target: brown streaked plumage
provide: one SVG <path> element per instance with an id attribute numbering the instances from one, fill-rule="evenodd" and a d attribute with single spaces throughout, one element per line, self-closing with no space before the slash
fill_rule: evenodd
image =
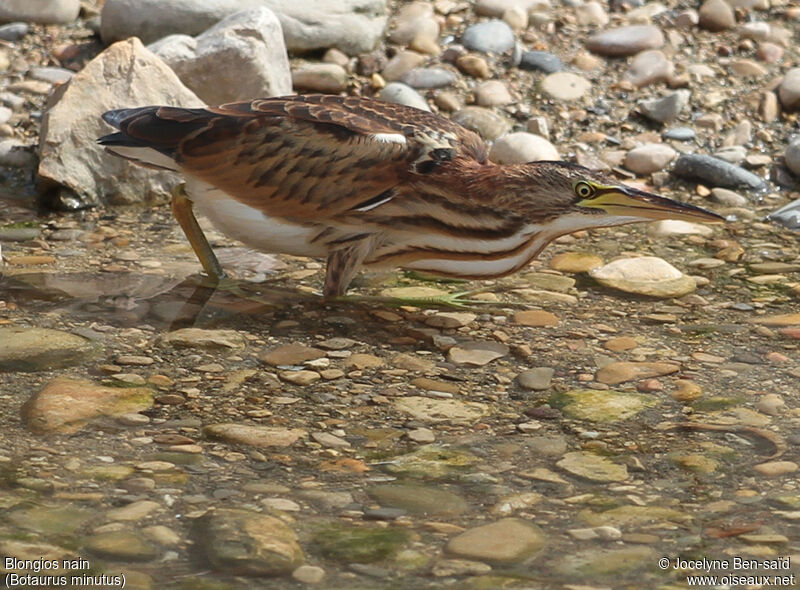
<path id="1" fill-rule="evenodd" d="M 147 165 L 179 171 L 186 177 L 186 197 L 176 194 L 172 207 L 207 272 L 220 277 L 221 271 L 191 212 L 192 202 L 224 232 L 250 246 L 265 251 L 327 258 L 325 296 L 343 295 L 356 272 L 364 265 L 395 266 L 466 278 L 487 278 L 505 275 L 526 266 L 553 238 L 582 229 L 669 218 L 709 222 L 723 219 L 713 213 L 626 186 L 576 165 L 563 162 L 537 162 L 515 165 L 498 165 L 488 161 L 485 145 L 477 135 L 440 116 L 409 107 L 354 97 L 303 95 L 263 99 L 206 108 L 146 107 L 109 111 L 103 118 L 120 131 L 100 138 L 109 151 Z"/>

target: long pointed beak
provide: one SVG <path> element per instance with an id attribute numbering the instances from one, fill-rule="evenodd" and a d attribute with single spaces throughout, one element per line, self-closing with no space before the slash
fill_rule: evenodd
<path id="1" fill-rule="evenodd" d="M 705 209 L 627 186 L 616 186 L 599 189 L 595 195 L 578 203 L 581 207 L 599 208 L 611 215 L 636 217 L 644 219 L 662 220 L 669 219 L 708 223 L 713 222 L 724 222 L 725 218 Z"/>

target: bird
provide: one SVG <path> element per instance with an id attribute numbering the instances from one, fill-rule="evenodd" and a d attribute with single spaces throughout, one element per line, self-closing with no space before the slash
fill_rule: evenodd
<path id="1" fill-rule="evenodd" d="M 207 274 L 220 281 L 225 275 L 193 214 L 195 208 L 223 233 L 258 251 L 326 259 L 323 297 L 343 297 L 356 274 L 364 267 L 391 267 L 462 279 L 489 279 L 508 275 L 526 267 L 554 238 L 581 230 L 666 219 L 719 223 L 725 219 L 713 212 L 620 183 L 610 177 L 568 161 L 536 161 L 520 164 L 498 164 L 489 160 L 487 146 L 477 134 L 436 113 L 364 97 L 312 94 L 264 98 L 206 107 L 147 106 L 110 110 L 101 117 L 117 131 L 97 139 L 107 151 L 145 166 L 179 172 L 186 182 L 173 192 L 172 210 Z"/>

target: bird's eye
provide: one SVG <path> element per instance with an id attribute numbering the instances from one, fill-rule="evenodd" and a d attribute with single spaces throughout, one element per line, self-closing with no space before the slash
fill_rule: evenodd
<path id="1" fill-rule="evenodd" d="M 583 199 L 591 197 L 595 192 L 594 187 L 588 183 L 584 181 L 576 182 L 574 189 L 577 196 Z"/>

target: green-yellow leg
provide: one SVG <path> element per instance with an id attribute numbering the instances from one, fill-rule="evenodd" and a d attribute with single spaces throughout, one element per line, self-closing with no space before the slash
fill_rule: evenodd
<path id="1" fill-rule="evenodd" d="M 173 214 L 184 232 L 203 268 L 210 278 L 218 283 L 227 277 L 198 223 L 193 211 L 191 200 L 187 196 L 185 190 L 185 184 L 181 183 L 173 189 L 171 206 Z"/>
<path id="2" fill-rule="evenodd" d="M 392 307 L 410 306 L 423 308 L 438 307 L 445 307 L 459 309 L 468 309 L 473 306 L 486 305 L 508 305 L 500 302 L 471 299 L 472 295 L 488 291 L 488 289 L 474 289 L 476 290 L 463 291 L 445 294 L 422 297 L 363 296 L 357 295 L 344 295 L 327 299 L 336 302 L 358 302 L 378 303 Z"/>

